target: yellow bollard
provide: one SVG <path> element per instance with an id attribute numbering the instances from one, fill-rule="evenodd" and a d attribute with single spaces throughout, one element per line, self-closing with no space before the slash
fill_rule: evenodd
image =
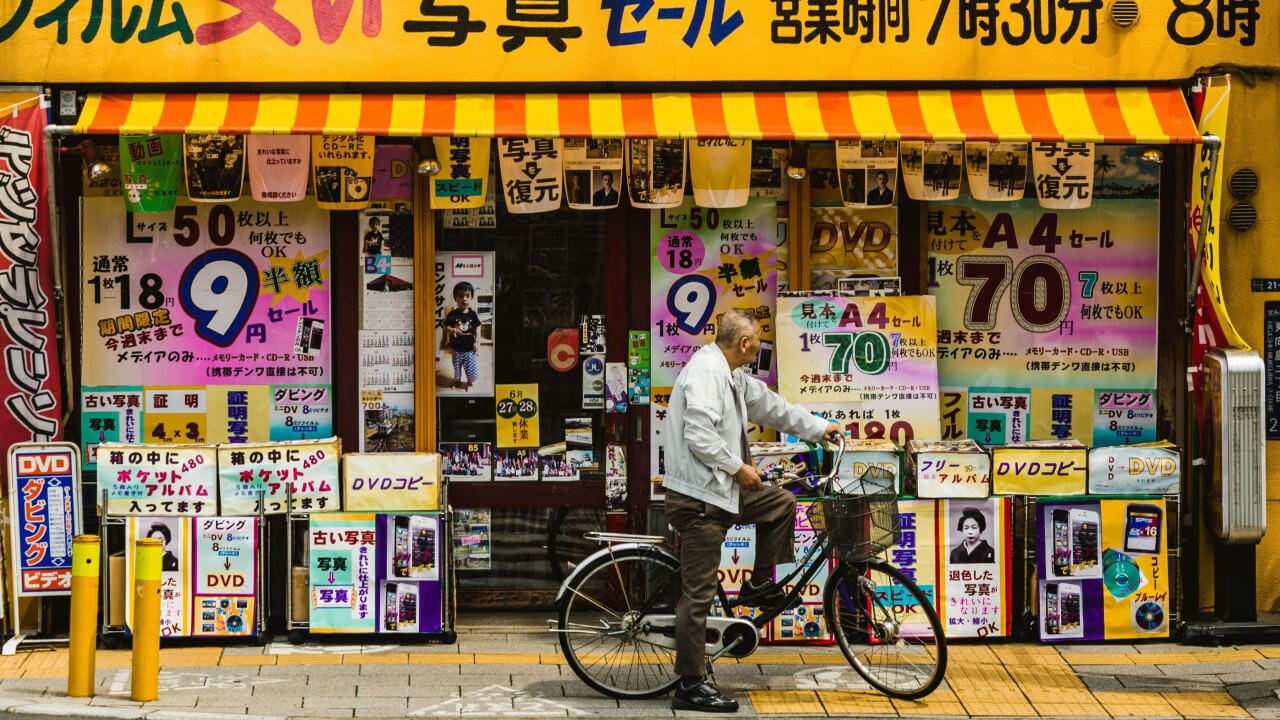
<path id="1" fill-rule="evenodd" d="M 100 538 L 96 535 L 78 535 L 73 540 L 73 565 L 71 575 L 71 606 L 67 694 L 71 697 L 93 697 L 95 681 L 96 646 L 100 572 Z"/>
<path id="2" fill-rule="evenodd" d="M 132 658 L 131 699 L 138 702 L 150 702 L 158 699 L 159 654 L 159 641 L 161 606 L 161 582 L 163 542 L 155 538 L 143 538 L 136 541 L 135 547 Z"/>

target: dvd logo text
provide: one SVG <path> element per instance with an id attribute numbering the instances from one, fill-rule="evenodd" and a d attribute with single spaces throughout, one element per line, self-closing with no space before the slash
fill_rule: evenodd
<path id="1" fill-rule="evenodd" d="M 69 474 L 71 470 L 71 463 L 69 454 L 40 454 L 18 455 L 18 475 L 36 475 Z"/>

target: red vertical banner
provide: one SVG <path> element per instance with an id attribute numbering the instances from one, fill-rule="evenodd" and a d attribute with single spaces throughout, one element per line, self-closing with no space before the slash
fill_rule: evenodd
<path id="1" fill-rule="evenodd" d="M 38 104 L 0 119 L 0 352 L 5 374 L 0 380 L 0 444 L 7 446 L 15 442 L 60 440 L 64 431 L 61 425 L 62 400 L 53 287 L 53 257 L 47 199 L 49 169 L 45 162 L 43 130 L 46 124 L 45 109 Z"/>

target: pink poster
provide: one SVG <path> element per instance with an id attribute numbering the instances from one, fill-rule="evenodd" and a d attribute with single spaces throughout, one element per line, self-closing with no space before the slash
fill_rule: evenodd
<path id="1" fill-rule="evenodd" d="M 247 139 L 248 171 L 253 199 L 260 202 L 292 202 L 305 198 L 310 169 L 310 137 L 303 135 L 250 135 Z"/>
<path id="2" fill-rule="evenodd" d="M 415 167 L 412 161 L 412 146 L 406 144 L 400 145 L 381 144 L 376 146 L 374 156 L 373 199 L 411 199 L 413 175 Z"/>

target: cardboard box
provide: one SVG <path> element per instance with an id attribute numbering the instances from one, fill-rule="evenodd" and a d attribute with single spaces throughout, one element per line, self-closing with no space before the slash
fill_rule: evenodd
<path id="1" fill-rule="evenodd" d="M 309 567 L 291 567 L 292 594 L 291 601 L 290 620 L 294 622 L 303 622 L 308 621 L 310 608 Z"/>
<path id="2" fill-rule="evenodd" d="M 1090 494 L 1108 495 L 1117 494 L 1176 494 L 1180 492 L 1181 454 L 1177 446 L 1167 441 L 1131 445 L 1093 448 L 1089 453 L 1088 488 Z"/>
<path id="3" fill-rule="evenodd" d="M 125 605 L 126 589 L 125 556 L 122 551 L 109 556 L 108 561 L 108 625 L 114 627 L 122 627 L 126 625 L 126 616 Z"/>
<path id="4" fill-rule="evenodd" d="M 762 479 L 768 482 L 776 479 L 783 474 L 794 474 L 802 477 L 819 472 L 816 451 L 807 444 L 796 442 L 752 442 L 750 448 L 755 466 Z"/>
<path id="5" fill-rule="evenodd" d="M 1075 439 L 1057 441 L 1028 441 L 992 449 L 992 492 L 997 495 L 1021 494 L 1046 496 L 1057 495 L 1084 495 L 1087 489 L 1088 452 L 1086 447 Z"/>
<path id="6" fill-rule="evenodd" d="M 902 450 L 890 440 L 879 440 L 845 440 L 845 451 L 834 485 L 834 491 L 853 494 L 865 494 L 891 488 L 896 495 L 902 491 Z M 872 467 L 887 471 L 892 475 L 886 478 L 878 477 L 874 479 L 865 473 Z"/>
<path id="7" fill-rule="evenodd" d="M 908 441 L 907 452 L 910 474 L 914 481 L 914 493 L 917 497 L 935 499 L 984 498 L 991 496 L 991 457 L 977 442 L 971 439 L 948 441 Z"/>

